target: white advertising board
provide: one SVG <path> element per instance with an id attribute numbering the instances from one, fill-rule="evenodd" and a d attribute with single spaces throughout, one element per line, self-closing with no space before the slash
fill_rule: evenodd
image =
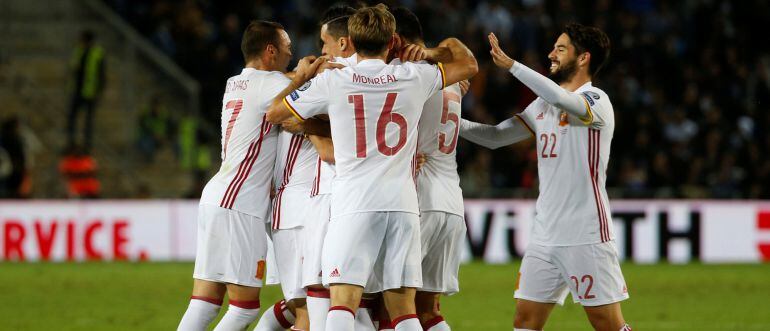
<path id="1" fill-rule="evenodd" d="M 0 201 L 0 261 L 67 261 L 112 260 L 194 261 L 197 208 L 197 201 L 169 200 L 115 200 L 111 201 Z M 707 263 L 754 263 L 770 261 L 770 201 L 718 201 L 616 200 L 611 203 L 617 245 L 622 259 L 642 263 L 668 262 L 681 263 L 697 260 Z M 534 200 L 466 200 L 466 222 L 469 230 L 465 245 L 464 259 L 482 259 L 489 263 L 505 263 L 523 255 L 529 238 L 529 230 L 534 219 Z"/>

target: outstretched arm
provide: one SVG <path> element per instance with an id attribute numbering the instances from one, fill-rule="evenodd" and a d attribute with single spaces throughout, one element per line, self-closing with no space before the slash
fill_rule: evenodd
<path id="1" fill-rule="evenodd" d="M 274 124 L 279 124 L 295 115 L 299 120 L 304 120 L 289 107 L 284 101 L 287 95 L 288 95 L 300 87 L 314 76 L 320 65 L 326 61 L 326 58 L 317 58 L 314 56 L 308 56 L 299 61 L 298 67 L 290 84 L 275 97 L 267 113 L 267 120 Z"/>
<path id="2" fill-rule="evenodd" d="M 561 109 L 578 118 L 586 124 L 591 123 L 592 117 L 587 101 L 579 93 L 568 92 L 550 79 L 531 69 L 520 63 L 513 60 L 504 53 L 500 47 L 496 36 L 490 32 L 489 37 L 490 44 L 492 48 L 490 52 L 493 58 L 494 63 L 499 67 L 507 70 L 536 94 L 548 103 Z"/>
<path id="3" fill-rule="evenodd" d="M 438 49 L 434 51 L 426 50 L 426 60 L 437 62 L 442 62 L 445 76 L 445 86 L 449 86 L 463 80 L 469 79 L 475 75 L 478 71 L 478 65 L 476 60 L 471 51 L 461 42 L 455 38 L 447 38 L 438 45 Z M 449 51 L 443 50 L 439 48 L 445 48 Z"/>
<path id="4" fill-rule="evenodd" d="M 491 149 L 495 149 L 525 140 L 533 135 L 532 131 L 526 126 L 520 117 L 515 116 L 495 125 L 490 125 L 469 121 L 465 119 L 461 119 L 459 132 L 460 136 L 474 143 Z"/>

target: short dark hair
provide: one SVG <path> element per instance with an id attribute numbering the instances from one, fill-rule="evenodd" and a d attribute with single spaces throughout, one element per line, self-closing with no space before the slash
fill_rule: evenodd
<path id="1" fill-rule="evenodd" d="M 349 35 L 357 53 L 366 56 L 374 56 L 386 50 L 395 32 L 395 19 L 384 4 L 379 4 L 375 6 L 365 7 L 357 10 L 355 14 L 349 19 L 348 25 Z"/>
<path id="2" fill-rule="evenodd" d="M 278 49 L 280 40 L 279 30 L 283 30 L 285 28 L 280 24 L 275 22 L 259 20 L 253 20 L 247 27 L 244 32 L 241 45 L 241 49 L 245 60 L 247 62 L 253 58 L 261 56 L 267 46 L 271 44 Z"/>
<path id="3" fill-rule="evenodd" d="M 586 52 L 591 53 L 591 59 L 588 70 L 592 76 L 600 71 L 603 67 L 610 54 L 610 41 L 608 36 L 601 30 L 595 27 L 590 27 L 575 23 L 569 23 L 563 28 L 562 32 L 566 34 L 570 39 L 576 50 L 577 55 Z"/>
<path id="4" fill-rule="evenodd" d="M 320 26 L 327 25 L 327 33 L 335 38 L 348 37 L 348 21 L 351 16 L 355 14 L 356 10 L 349 6 L 338 5 L 328 8 L 322 15 L 319 24 Z"/>
<path id="5" fill-rule="evenodd" d="M 396 33 L 403 39 L 410 43 L 421 42 L 423 41 L 423 33 L 421 24 L 417 16 L 410 10 L 404 7 L 394 7 L 390 9 L 390 11 L 394 17 L 396 22 Z"/>

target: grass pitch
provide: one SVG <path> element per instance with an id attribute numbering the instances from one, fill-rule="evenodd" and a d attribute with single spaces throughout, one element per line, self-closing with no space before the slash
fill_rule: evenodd
<path id="1" fill-rule="evenodd" d="M 186 307 L 191 287 L 192 263 L 86 263 L 66 264 L 50 263 L 30 264 L 0 263 L 0 330 L 174 330 Z M 770 265 L 639 265 L 625 264 L 623 268 L 632 298 L 623 304 L 624 315 L 635 330 L 770 330 Z M 442 311 L 454 330 L 511 330 L 514 307 L 512 296 L 518 264 L 492 265 L 473 263 L 461 268 L 461 293 L 442 300 Z M 581 307 L 568 299 L 565 306 L 555 308 L 545 330 L 591 330 Z M 278 287 L 266 287 L 262 297 L 263 307 L 268 307 L 281 296 Z"/>

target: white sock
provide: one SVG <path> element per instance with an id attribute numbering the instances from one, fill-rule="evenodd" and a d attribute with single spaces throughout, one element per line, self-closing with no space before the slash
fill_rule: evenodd
<path id="1" fill-rule="evenodd" d="M 395 331 L 421 331 L 423 330 L 418 318 L 417 319 L 417 315 L 411 314 L 413 315 L 407 315 L 396 318 L 393 322 Z"/>
<path id="2" fill-rule="evenodd" d="M 275 304 L 272 308 L 267 309 L 260 319 L 254 331 L 283 331 L 288 329 L 293 325 L 295 317 L 291 313 L 286 307 L 285 302 L 282 300 Z"/>
<path id="3" fill-rule="evenodd" d="M 449 326 L 443 318 L 443 316 L 438 316 L 423 324 L 423 326 L 424 330 L 429 331 L 451 331 L 451 328 Z"/>
<path id="4" fill-rule="evenodd" d="M 181 320 L 177 330 L 180 331 L 191 331 L 206 330 L 208 326 L 217 316 L 221 307 L 221 300 L 210 299 L 199 297 L 192 297 L 186 311 Z"/>
<path id="5" fill-rule="evenodd" d="M 371 309 L 367 308 L 358 308 L 357 312 L 355 316 L 355 331 L 376 331 L 374 323 L 371 316 Z"/>
<path id="6" fill-rule="evenodd" d="M 618 331 L 632 331 L 631 327 L 627 324 L 623 324 L 625 325 Z"/>
<path id="7" fill-rule="evenodd" d="M 330 306 L 330 301 L 329 297 L 311 296 L 312 292 L 309 290 L 307 299 L 307 308 L 310 321 L 310 330 L 317 331 L 325 331 L 326 321 Z"/>
<path id="8" fill-rule="evenodd" d="M 335 306 L 330 308 L 327 317 L 326 323 L 325 330 L 344 331 L 355 331 L 355 317 L 353 313 L 349 308 L 342 306 Z"/>
<path id="9" fill-rule="evenodd" d="M 227 311 L 224 316 L 219 322 L 213 331 L 229 331 L 231 330 L 236 331 L 244 330 L 259 317 L 259 301 L 251 302 L 252 304 L 239 305 L 234 305 L 232 299 Z"/>

